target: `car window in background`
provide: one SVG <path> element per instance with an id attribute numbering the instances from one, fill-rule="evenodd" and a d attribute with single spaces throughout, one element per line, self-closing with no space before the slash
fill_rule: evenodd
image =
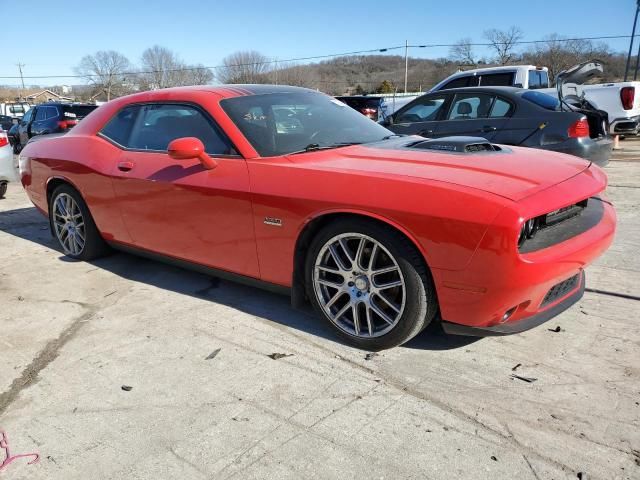
<path id="1" fill-rule="evenodd" d="M 130 148 L 139 150 L 166 151 L 170 142 L 176 139 L 186 137 L 196 137 L 203 142 L 206 152 L 213 155 L 223 155 L 236 154 L 230 144 L 217 127 L 205 117 L 201 111 L 193 106 L 176 104 L 154 104 L 150 105 L 144 105 L 139 113 L 142 117 L 136 122 L 128 142 Z"/>
<path id="2" fill-rule="evenodd" d="M 548 72 L 541 70 L 529 70 L 529 89 L 534 90 L 536 89 L 547 88 L 549 87 L 548 76 Z"/>
<path id="3" fill-rule="evenodd" d="M 13 114 L 23 114 L 25 113 L 24 106 L 22 105 L 13 105 L 9 106 L 9 112 Z"/>
<path id="4" fill-rule="evenodd" d="M 63 105 L 62 108 L 63 112 L 63 116 L 67 118 L 73 118 L 82 119 L 90 113 L 97 108 L 97 106 L 89 105 Z"/>
<path id="5" fill-rule="evenodd" d="M 22 123 L 25 124 L 32 120 L 33 114 L 35 110 L 32 108 L 25 113 L 22 119 Z"/>
<path id="6" fill-rule="evenodd" d="M 137 115 L 140 109 L 140 106 L 133 105 L 125 108 L 118 112 L 103 128 L 100 133 L 111 140 L 124 147 L 129 147 L 129 138 L 137 117 Z"/>
<path id="7" fill-rule="evenodd" d="M 36 111 L 35 121 L 42 121 L 46 119 L 46 109 L 43 107 L 39 107 Z"/>
<path id="8" fill-rule="evenodd" d="M 509 72 L 505 73 L 482 74 L 480 81 L 480 86 L 513 86 L 514 74 L 515 73 Z"/>
<path id="9" fill-rule="evenodd" d="M 57 118 L 59 114 L 58 110 L 56 107 L 50 106 L 48 107 L 46 107 L 46 117 L 44 118 L 48 119 Z"/>
<path id="10" fill-rule="evenodd" d="M 312 145 L 319 147 L 336 147 L 346 143 L 367 143 L 381 140 L 393 133 L 359 113 L 342 102 L 326 95 L 309 91 L 298 93 L 279 93 L 236 97 L 223 100 L 219 103 L 227 114 L 259 154 L 264 157 L 282 155 L 300 151 Z M 256 108 L 265 116 L 264 123 L 254 120 Z M 283 109 L 290 110 L 285 125 L 282 119 L 282 113 L 275 113 Z"/>
<path id="11" fill-rule="evenodd" d="M 409 123 L 431 121 L 436 120 L 439 112 L 442 108 L 446 100 L 446 96 L 432 98 L 419 100 L 416 104 L 410 106 L 405 110 L 398 113 L 395 119 L 396 123 Z"/>
<path id="12" fill-rule="evenodd" d="M 559 106 L 559 100 L 552 96 L 544 93 L 533 91 L 527 91 L 522 94 L 522 98 L 539 106 L 548 110 L 557 110 Z"/>
<path id="13" fill-rule="evenodd" d="M 483 118 L 487 118 L 492 104 L 493 98 L 491 95 L 478 93 L 465 93 L 463 94 L 456 94 L 452 103 L 447 119 L 450 120 L 459 120 Z"/>
<path id="14" fill-rule="evenodd" d="M 461 88 L 469 86 L 471 76 L 465 76 L 463 77 L 457 78 L 450 81 L 441 88 L 442 89 L 446 89 Z"/>
<path id="15" fill-rule="evenodd" d="M 511 104 L 508 102 L 498 97 L 494 101 L 492 108 L 491 106 L 491 111 L 489 117 L 494 118 L 506 117 L 510 115 L 511 111 Z"/>

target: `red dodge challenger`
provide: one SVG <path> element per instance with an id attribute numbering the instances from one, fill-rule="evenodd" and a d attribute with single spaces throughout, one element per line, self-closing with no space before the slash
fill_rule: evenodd
<path id="1" fill-rule="evenodd" d="M 359 347 L 374 351 L 402 344 L 424 329 L 438 313 L 445 331 L 458 334 L 499 335 L 520 332 L 545 322 L 582 298 L 585 286 L 584 268 L 607 249 L 613 239 L 616 221 L 614 209 L 603 194 L 607 180 L 602 170 L 582 159 L 548 151 L 493 145 L 480 138 L 454 137 L 434 140 L 396 135 L 329 96 L 302 88 L 264 85 L 177 88 L 141 93 L 114 100 L 95 110 L 66 135 L 30 143 L 21 153 L 21 180 L 33 204 L 50 219 L 51 230 L 66 255 L 88 261 L 109 252 L 110 247 L 160 259 L 224 278 L 237 279 L 290 292 L 295 307 L 309 301 L 343 338 Z"/>

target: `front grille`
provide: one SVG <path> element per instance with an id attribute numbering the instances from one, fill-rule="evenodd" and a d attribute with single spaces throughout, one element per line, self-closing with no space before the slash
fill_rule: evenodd
<path id="1" fill-rule="evenodd" d="M 576 275 L 557 284 L 550 289 L 542 301 L 541 308 L 563 297 L 577 287 L 579 282 L 580 274 L 576 274 Z"/>

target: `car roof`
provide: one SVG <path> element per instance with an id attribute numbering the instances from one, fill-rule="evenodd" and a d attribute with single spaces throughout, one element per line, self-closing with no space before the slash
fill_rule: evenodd
<path id="1" fill-rule="evenodd" d="M 430 92 L 429 94 L 438 94 L 450 92 L 470 92 L 474 91 L 483 92 L 491 92 L 513 94 L 517 94 L 527 90 L 525 89 L 516 87 L 504 86 L 476 86 L 472 87 L 464 87 L 454 88 L 448 89 L 438 90 L 434 92 Z"/>
<path id="2" fill-rule="evenodd" d="M 93 104 L 86 103 L 64 102 L 45 102 L 41 104 L 35 105 L 36 107 L 47 106 L 86 106 L 97 107 L 97 105 Z"/>
<path id="3" fill-rule="evenodd" d="M 180 93 L 209 92 L 217 94 L 224 98 L 230 98 L 244 96 L 283 93 L 318 93 L 317 91 L 309 88 L 281 85 L 259 84 L 230 84 L 226 85 L 217 85 L 215 86 L 205 85 L 182 87 L 176 87 L 135 93 L 121 98 L 133 101 L 140 96 L 153 99 L 154 96 L 162 96 L 166 93 Z"/>

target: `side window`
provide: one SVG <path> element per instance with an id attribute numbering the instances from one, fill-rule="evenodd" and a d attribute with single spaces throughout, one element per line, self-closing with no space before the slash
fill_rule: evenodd
<path id="1" fill-rule="evenodd" d="M 510 72 L 505 73 L 483 74 L 480 80 L 480 86 L 513 86 L 514 77 L 514 73 Z"/>
<path id="2" fill-rule="evenodd" d="M 119 111 L 103 128 L 100 133 L 111 140 L 124 147 L 129 147 L 129 139 L 139 111 L 141 107 L 136 105 L 125 108 Z"/>
<path id="3" fill-rule="evenodd" d="M 223 155 L 235 153 L 227 139 L 217 127 L 207 119 L 201 111 L 193 106 L 176 104 L 154 104 L 143 106 L 140 112 L 141 117 L 137 121 L 129 140 L 129 148 L 141 150 L 166 151 L 170 142 L 176 139 L 184 137 L 197 137 L 204 143 L 206 153 L 217 155 Z"/>
<path id="4" fill-rule="evenodd" d="M 46 110 L 46 119 L 57 118 L 59 114 L 57 107 L 47 107 Z"/>
<path id="5" fill-rule="evenodd" d="M 395 119 L 397 123 L 407 123 L 431 121 L 436 120 L 439 112 L 442 108 L 446 100 L 446 96 L 442 96 L 440 97 L 433 97 L 426 99 L 421 99 L 415 104 L 400 112 Z"/>
<path id="6" fill-rule="evenodd" d="M 528 87 L 530 89 L 537 89 L 541 88 L 540 85 L 540 76 L 538 71 L 536 70 L 529 70 L 528 72 L 529 76 Z"/>
<path id="7" fill-rule="evenodd" d="M 508 102 L 498 97 L 494 101 L 489 117 L 493 118 L 508 117 L 511 113 L 511 104 Z"/>
<path id="8" fill-rule="evenodd" d="M 36 109 L 36 115 L 34 120 L 37 121 L 42 121 L 46 119 L 46 107 L 40 107 Z"/>
<path id="9" fill-rule="evenodd" d="M 24 115 L 22 119 L 22 123 L 28 123 L 31 119 L 33 115 L 34 109 L 32 108 L 33 109 L 29 109 Z"/>
<path id="10" fill-rule="evenodd" d="M 538 70 L 529 70 L 529 89 L 533 90 L 535 89 L 548 88 L 548 74 L 546 71 Z"/>
<path id="11" fill-rule="evenodd" d="M 493 98 L 491 95 L 479 93 L 466 93 L 464 94 L 456 94 L 447 118 L 449 120 L 461 120 L 483 118 L 487 117 L 491 108 Z"/>
<path id="12" fill-rule="evenodd" d="M 470 77 L 468 76 L 464 76 L 466 77 L 461 77 L 454 79 L 450 81 L 441 88 L 441 89 L 445 89 L 460 88 L 469 86 L 469 81 Z"/>

